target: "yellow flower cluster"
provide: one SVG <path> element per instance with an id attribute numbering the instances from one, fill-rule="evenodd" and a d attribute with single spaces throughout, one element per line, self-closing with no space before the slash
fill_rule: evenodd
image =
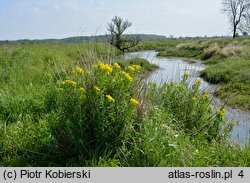
<path id="1" fill-rule="evenodd" d="M 138 71 L 142 68 L 141 67 L 140 65 L 132 65 L 132 68 L 133 66 L 135 70 Z"/>
<path id="2" fill-rule="evenodd" d="M 124 71 L 122 71 L 121 74 L 124 75 L 127 80 L 131 82 L 133 81 L 133 79 L 129 74 Z"/>
<path id="3" fill-rule="evenodd" d="M 70 85 L 74 87 L 78 86 L 76 85 L 78 84 L 74 81 L 70 80 L 64 80 L 66 81 L 62 81 L 61 84 L 62 85 Z"/>
<path id="4" fill-rule="evenodd" d="M 228 124 L 231 126 L 235 126 L 235 121 L 234 123 L 233 121 Z"/>
<path id="5" fill-rule="evenodd" d="M 135 71 L 135 68 L 131 66 L 126 67 L 129 69 L 127 70 L 134 71 Z"/>
<path id="6" fill-rule="evenodd" d="M 196 85 L 200 85 L 202 81 L 199 79 L 195 81 L 197 82 L 193 83 Z"/>
<path id="7" fill-rule="evenodd" d="M 114 66 L 116 69 L 120 69 L 121 68 L 119 64 L 117 63 L 115 63 Z"/>
<path id="8" fill-rule="evenodd" d="M 141 67 L 140 65 L 130 65 L 132 66 L 128 66 L 127 69 L 131 71 L 138 71 L 136 72 L 140 71 Z"/>
<path id="9" fill-rule="evenodd" d="M 131 104 L 136 106 L 137 105 L 140 103 L 136 100 L 137 99 L 131 98 L 130 101 Z"/>
<path id="10" fill-rule="evenodd" d="M 210 111 L 214 110 L 213 106 L 209 106 L 208 105 L 207 110 Z"/>
<path id="11" fill-rule="evenodd" d="M 174 82 L 169 82 L 171 83 L 164 83 L 164 86 L 169 88 L 173 88 L 171 87 L 175 86 Z"/>
<path id="12" fill-rule="evenodd" d="M 100 92 L 101 91 L 99 87 L 95 86 L 93 87 L 95 91 Z"/>
<path id="13" fill-rule="evenodd" d="M 105 71 L 109 74 L 111 74 L 113 70 L 111 65 L 109 64 L 104 64 L 101 62 L 100 61 L 100 65 L 99 65 L 101 69 Z"/>
<path id="14" fill-rule="evenodd" d="M 204 90 L 203 93 L 202 98 L 205 99 L 209 99 L 210 97 L 208 93 Z"/>
<path id="15" fill-rule="evenodd" d="M 217 113 L 219 117 L 224 117 L 225 115 L 226 110 L 224 109 L 220 109 L 222 110 L 217 110 Z"/>
<path id="16" fill-rule="evenodd" d="M 83 92 L 85 92 L 85 89 L 82 87 L 80 87 L 80 91 Z"/>
<path id="17" fill-rule="evenodd" d="M 74 71 L 78 74 L 81 75 L 85 72 L 84 71 L 82 68 L 78 67 L 76 67 Z"/>
<path id="18" fill-rule="evenodd" d="M 108 95 L 106 95 L 106 97 L 109 101 L 114 103 L 115 101 L 115 100 L 112 96 Z"/>
<path id="19" fill-rule="evenodd" d="M 63 92 L 65 90 L 62 88 L 55 88 L 55 91 L 59 92 Z"/>

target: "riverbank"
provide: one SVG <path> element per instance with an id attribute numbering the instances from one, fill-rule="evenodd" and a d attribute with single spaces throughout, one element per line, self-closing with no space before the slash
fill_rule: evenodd
<path id="1" fill-rule="evenodd" d="M 145 83 L 156 82 L 160 87 L 164 82 L 168 83 L 173 82 L 180 83 L 185 74 L 191 75 L 188 81 L 191 85 L 198 79 L 202 80 L 200 88 L 201 92 L 204 90 L 209 93 L 212 97 L 211 98 L 211 104 L 218 110 L 222 108 L 225 108 L 227 112 L 226 113 L 225 118 L 228 124 L 233 121 L 237 124 L 232 130 L 230 138 L 230 141 L 243 147 L 244 147 L 248 144 L 250 136 L 250 113 L 239 110 L 226 105 L 224 101 L 222 101 L 214 95 L 218 89 L 218 85 L 213 85 L 207 82 L 199 77 L 199 73 L 203 71 L 207 66 L 200 61 L 192 62 L 186 60 L 179 57 L 158 57 L 158 52 L 152 51 L 141 51 L 137 52 L 127 53 L 124 58 L 141 58 L 146 59 L 150 62 L 158 65 L 159 69 L 150 74 L 150 76 L 146 79 Z"/>
<path id="2" fill-rule="evenodd" d="M 201 60 L 208 66 L 205 70 L 201 72 L 201 77 L 208 82 L 213 84 L 217 84 L 221 85 L 215 95 L 224 101 L 229 105 L 235 108 L 238 108 L 246 111 L 250 111 L 250 42 L 250 38 L 239 38 L 233 40 L 229 38 L 224 38 L 222 39 L 204 39 L 196 40 L 198 39 L 184 40 L 174 40 L 154 42 L 142 42 L 135 50 L 151 49 L 155 49 L 159 51 L 158 56 L 169 57 L 182 57 L 196 59 Z"/>

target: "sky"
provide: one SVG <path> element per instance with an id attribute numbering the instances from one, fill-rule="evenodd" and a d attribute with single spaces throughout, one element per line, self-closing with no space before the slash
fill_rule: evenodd
<path id="1" fill-rule="evenodd" d="M 107 23 L 111 22 L 113 16 L 118 16 L 128 20 L 133 24 L 126 33 L 141 34 L 153 34 L 169 36 L 172 35 L 176 37 L 183 36 L 218 36 L 230 34 L 228 22 L 226 15 L 222 14 L 221 9 L 221 0 L 0 0 L 0 40 L 35 39 L 62 38 L 76 36 L 85 36 L 106 34 Z"/>

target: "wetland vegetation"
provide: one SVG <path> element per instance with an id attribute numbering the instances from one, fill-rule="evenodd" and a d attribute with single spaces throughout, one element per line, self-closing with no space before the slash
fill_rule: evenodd
<path id="1" fill-rule="evenodd" d="M 137 59 L 125 61 L 120 58 L 118 52 L 115 48 L 102 43 L 88 44 L 13 44 L 0 46 L 0 166 L 178 166 L 250 166 L 249 148 L 241 148 L 230 143 L 227 138 L 235 123 L 233 122 L 226 124 L 224 118 L 226 112 L 223 108 L 216 110 L 210 105 L 211 97 L 209 93 L 199 91 L 200 80 L 196 80 L 192 85 L 187 84 L 187 80 L 190 76 L 186 73 L 180 83 L 167 83 L 159 87 L 155 82 L 145 86 L 142 81 L 142 75 L 155 69 L 155 66 L 148 63 L 142 59 Z M 171 40 L 139 43 L 134 50 L 158 50 L 160 56 L 179 56 L 204 60 L 208 67 L 202 74 L 205 79 L 214 83 L 220 83 L 222 86 L 216 95 L 222 98 L 226 98 L 228 94 L 234 94 L 229 104 L 248 110 L 249 106 L 249 51 L 249 38 L 233 39 L 185 40 Z"/>

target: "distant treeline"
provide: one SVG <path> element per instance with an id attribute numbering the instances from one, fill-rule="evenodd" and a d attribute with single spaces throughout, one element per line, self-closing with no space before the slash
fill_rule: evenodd
<path id="1" fill-rule="evenodd" d="M 39 43 L 58 44 L 73 44 L 80 43 L 99 42 L 107 42 L 108 38 L 108 35 L 99 35 L 97 36 L 79 36 L 66 38 L 60 39 L 32 39 L 34 40 L 26 39 L 17 40 L 13 41 L 7 40 L 1 41 L 0 39 L 0 45 L 10 44 L 17 43 L 21 44 L 32 43 Z M 192 39 L 203 38 L 207 38 L 206 36 L 202 37 L 199 36 L 195 37 L 178 37 L 178 38 L 171 35 L 168 37 L 162 35 L 144 34 L 129 34 L 124 36 L 134 37 L 138 37 L 141 41 L 156 41 L 165 40 L 172 39 L 170 40 L 177 39 Z M 226 36 L 215 36 L 212 38 L 221 38 Z"/>
<path id="2" fill-rule="evenodd" d="M 4 44 L 21 43 L 56 43 L 54 44 L 63 43 L 70 44 L 79 43 L 98 42 L 107 42 L 108 38 L 108 35 L 99 35 L 97 36 L 82 36 L 72 37 L 60 39 L 46 39 L 36 40 L 24 39 L 13 41 L 6 40 L 4 41 L 0 41 L 0 44 Z M 140 40 L 145 41 L 153 41 L 164 40 L 168 39 L 168 37 L 159 35 L 155 35 L 137 34 L 130 34 L 125 36 L 134 37 L 138 37 Z"/>

